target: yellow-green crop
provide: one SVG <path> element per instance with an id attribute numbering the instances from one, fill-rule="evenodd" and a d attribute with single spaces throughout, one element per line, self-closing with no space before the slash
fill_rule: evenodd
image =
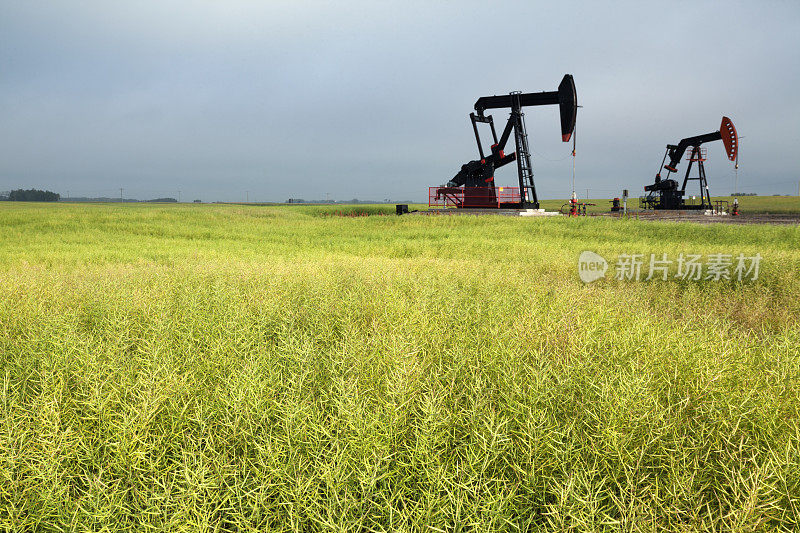
<path id="1" fill-rule="evenodd" d="M 295 531 L 336 530 L 381 531 L 608 531 L 796 531 L 800 526 L 800 229 L 792 227 L 673 224 L 590 218 L 328 216 L 330 208 L 185 205 L 29 205 L 0 203 L 0 529 L 12 531 L 136 530 Z M 759 279 L 745 282 L 625 282 L 607 278 L 586 286 L 577 278 L 576 261 L 583 249 L 611 258 L 622 253 L 760 253 L 763 258 Z"/>

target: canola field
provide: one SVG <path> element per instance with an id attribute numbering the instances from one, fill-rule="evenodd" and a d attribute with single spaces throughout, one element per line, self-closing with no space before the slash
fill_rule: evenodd
<path id="1" fill-rule="evenodd" d="M 17 531 L 798 531 L 800 525 L 800 228 L 659 223 L 617 219 L 379 216 L 394 206 L 350 208 L 373 216 L 339 216 L 343 208 L 211 205 L 3 204 L 0 214 L 0 530 Z M 692 255 L 707 264 L 717 255 L 730 256 L 729 276 L 680 277 L 678 258 Z M 587 250 L 608 260 L 607 276 L 586 285 L 578 276 L 578 257 Z M 619 258 L 642 256 L 641 276 L 617 275 Z M 667 276 L 646 280 L 650 256 L 670 260 Z M 758 271 L 736 279 L 739 255 L 760 258 Z"/>

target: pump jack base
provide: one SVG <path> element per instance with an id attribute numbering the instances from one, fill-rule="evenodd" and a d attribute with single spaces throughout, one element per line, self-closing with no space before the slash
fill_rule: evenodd
<path id="1" fill-rule="evenodd" d="M 502 202 L 497 205 L 497 209 L 515 209 L 522 210 L 539 209 L 539 203 L 521 202 Z M 461 207 L 457 209 L 467 209 L 467 210 L 476 208 L 481 209 L 491 209 L 495 206 L 483 206 L 481 207 Z"/>
<path id="2" fill-rule="evenodd" d="M 518 208 L 431 208 L 427 210 L 413 212 L 409 215 L 428 215 L 474 215 L 472 216 L 487 215 L 535 217 L 561 216 L 561 213 L 557 211 L 546 211 L 543 209 L 522 209 Z"/>

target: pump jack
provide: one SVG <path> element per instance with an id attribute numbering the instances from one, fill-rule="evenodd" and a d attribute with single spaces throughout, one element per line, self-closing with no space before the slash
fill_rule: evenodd
<path id="1" fill-rule="evenodd" d="M 668 172 L 666 178 L 662 179 L 660 170 L 656 175 L 655 182 L 643 188 L 649 195 L 640 199 L 642 207 L 654 209 L 713 209 L 704 168 L 705 150 L 700 148 L 702 144 L 722 139 L 728 159 L 736 162 L 738 150 L 738 138 L 736 130 L 731 120 L 723 115 L 720 129 L 714 132 L 683 139 L 676 145 L 667 145 L 667 150 L 661 164 Z M 678 190 L 678 181 L 669 178 L 669 174 L 677 171 L 677 166 L 688 148 L 691 148 L 688 167 L 681 188 Z M 686 185 L 689 180 L 699 180 L 701 204 L 686 204 L 684 196 L 686 191 Z M 691 168 L 696 161 L 698 168 L 698 177 L 690 177 Z M 664 164 L 668 155 L 670 159 L 669 164 Z"/>
<path id="2" fill-rule="evenodd" d="M 539 205 L 535 187 L 524 117 L 522 107 L 559 104 L 560 111 L 562 142 L 568 142 L 574 130 L 577 110 L 577 99 L 573 76 L 568 74 L 563 77 L 557 91 L 534 93 L 513 92 L 507 95 L 480 97 L 474 105 L 475 112 L 469 114 L 481 159 L 470 161 L 462 166 L 460 171 L 443 187 L 436 188 L 436 198 L 459 195 L 459 201 L 453 203 L 458 207 L 482 207 L 532 208 L 537 209 Z M 516 160 L 519 183 L 519 197 L 498 198 L 494 182 L 495 170 Z M 483 113 L 488 109 L 496 109 L 510 108 L 511 112 L 507 123 L 499 139 L 491 116 Z M 477 123 L 489 123 L 493 140 L 489 154 L 484 154 Z M 517 152 L 505 154 L 504 149 L 513 130 Z"/>

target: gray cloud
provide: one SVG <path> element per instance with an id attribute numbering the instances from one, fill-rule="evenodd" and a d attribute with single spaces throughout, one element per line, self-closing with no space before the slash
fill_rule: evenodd
<path id="1" fill-rule="evenodd" d="M 251 199 L 268 200 L 303 197 L 423 199 L 428 186 L 446 182 L 464 162 L 477 156 L 467 115 L 478 96 L 516 91 L 553 90 L 566 72 L 574 74 L 582 108 L 578 120 L 577 188 L 608 197 L 625 187 L 637 192 L 654 176 L 666 143 L 715 129 L 724 113 L 732 118 L 743 138 L 739 188 L 762 193 L 795 192 L 800 173 L 792 153 L 800 140 L 800 111 L 794 95 L 800 75 L 798 27 L 800 8 L 796 3 L 615 3 L 610 7 L 595 3 L 463 2 L 238 2 L 183 1 L 134 3 L 8 1 L 0 5 L 0 189 L 34 186 L 85 195 L 112 194 L 121 187 L 141 198 L 177 194 L 209 200 L 240 200 L 249 189 Z M 543 197 L 564 197 L 569 193 L 572 168 L 570 146 L 560 142 L 556 109 L 536 108 L 526 111 L 537 183 Z M 732 190 L 732 169 L 720 146 L 711 146 L 708 171 L 712 192 L 722 194 Z M 504 168 L 497 181 L 514 184 L 514 170 Z"/>

